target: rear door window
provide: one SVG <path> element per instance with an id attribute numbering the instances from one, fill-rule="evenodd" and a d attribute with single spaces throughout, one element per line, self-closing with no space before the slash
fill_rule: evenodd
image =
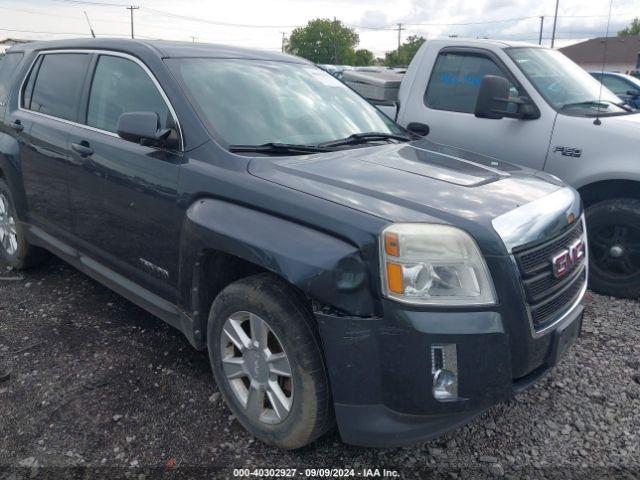
<path id="1" fill-rule="evenodd" d="M 462 52 L 441 52 L 437 58 L 424 98 L 425 103 L 428 107 L 439 110 L 444 110 L 467 113 L 474 113 L 481 81 L 487 75 L 496 75 L 509 79 L 495 62 L 485 55 L 476 53 Z M 510 81 L 510 89 L 511 95 L 518 95 L 518 88 Z"/>
<path id="2" fill-rule="evenodd" d="M 172 118 L 167 104 L 154 83 L 150 77 L 140 65 L 128 59 L 114 56 L 103 55 L 99 59 L 92 82 L 87 114 L 86 124 L 93 127 L 110 132 L 116 133 L 120 114 L 134 112 L 155 112 L 159 118 L 160 128 L 174 128 Z"/>
<path id="3" fill-rule="evenodd" d="M 73 121 L 77 121 L 77 112 L 87 68 L 90 60 L 89 54 L 77 53 L 44 54 L 37 71 L 32 72 L 24 94 L 23 107 L 30 110 L 63 119 Z M 32 87 L 32 92 L 28 90 Z"/>
<path id="4" fill-rule="evenodd" d="M 0 59 L 0 107 L 5 105 L 11 89 L 13 81 L 17 72 L 17 69 L 23 57 L 23 53 L 9 53 Z"/>

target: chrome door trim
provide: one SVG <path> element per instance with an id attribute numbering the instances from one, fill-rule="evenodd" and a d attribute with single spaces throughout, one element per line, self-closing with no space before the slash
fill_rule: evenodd
<path id="1" fill-rule="evenodd" d="M 178 117 L 174 108 L 164 90 L 151 71 L 141 60 L 132 55 L 111 50 L 91 49 L 59 49 L 57 50 L 42 50 L 37 53 L 20 85 L 18 100 L 18 110 L 24 112 L 59 121 L 63 123 L 107 135 L 112 137 L 121 138 L 116 133 L 57 117 L 23 108 L 22 105 L 24 86 L 32 71 L 35 64 L 40 56 L 50 54 L 79 53 L 112 56 L 124 58 L 132 61 L 141 67 L 152 81 L 163 98 L 170 111 L 177 128 L 180 139 L 180 152 L 184 152 L 184 139 L 183 132 Z"/>

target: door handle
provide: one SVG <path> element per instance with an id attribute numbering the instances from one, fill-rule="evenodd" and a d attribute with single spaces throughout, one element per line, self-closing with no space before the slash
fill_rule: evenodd
<path id="1" fill-rule="evenodd" d="M 71 145 L 72 149 L 76 152 L 82 157 L 87 157 L 93 154 L 94 150 L 92 149 L 87 141 L 83 141 L 79 143 L 71 143 Z"/>
<path id="2" fill-rule="evenodd" d="M 24 126 L 22 125 L 21 120 L 17 119 L 10 123 L 10 127 L 17 132 L 20 132 L 24 130 Z"/>

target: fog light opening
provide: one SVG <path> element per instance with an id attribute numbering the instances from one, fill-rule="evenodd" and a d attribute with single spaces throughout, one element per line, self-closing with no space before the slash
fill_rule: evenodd
<path id="1" fill-rule="evenodd" d="M 434 398 L 439 401 L 448 401 L 458 399 L 458 380 L 457 351 L 456 344 L 440 344 L 431 346 L 431 350 L 432 391 Z"/>

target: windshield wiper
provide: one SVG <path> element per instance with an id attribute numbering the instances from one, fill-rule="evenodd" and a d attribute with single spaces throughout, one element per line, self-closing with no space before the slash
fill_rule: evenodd
<path id="1" fill-rule="evenodd" d="M 355 145 L 365 143 L 372 141 L 376 141 L 397 140 L 403 142 L 412 140 L 407 136 L 403 135 L 378 132 L 369 132 L 367 133 L 355 133 L 345 138 L 318 144 L 319 147 L 334 147 L 348 145 Z"/>
<path id="2" fill-rule="evenodd" d="M 596 107 L 606 109 L 610 106 L 606 104 L 607 100 L 603 100 L 599 101 L 595 100 L 591 100 L 589 101 L 585 101 L 579 102 L 569 103 L 562 105 L 561 109 L 563 110 L 568 108 L 579 107 Z M 608 103 L 613 103 L 612 101 Z"/>
<path id="3" fill-rule="evenodd" d="M 271 142 L 257 145 L 230 145 L 229 151 L 235 153 L 249 152 L 273 154 L 301 154 L 323 152 L 328 152 L 332 150 L 323 146 L 299 144 L 290 144 L 284 143 Z"/>

